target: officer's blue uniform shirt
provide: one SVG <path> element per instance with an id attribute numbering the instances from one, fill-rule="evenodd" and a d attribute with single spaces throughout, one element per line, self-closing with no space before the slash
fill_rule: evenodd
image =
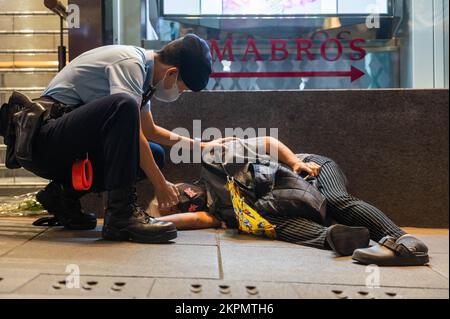
<path id="1" fill-rule="evenodd" d="M 60 72 L 55 77 L 44 92 L 42 96 L 49 96 L 67 105 L 75 106 L 82 105 L 100 98 L 119 93 L 125 93 L 135 98 L 140 106 L 142 102 L 142 96 L 145 90 L 150 84 L 152 80 L 154 63 L 152 51 L 147 51 L 141 48 L 133 46 L 115 45 L 105 46 L 86 52 L 75 59 Z M 150 102 L 144 107 L 143 111 L 150 112 Z"/>

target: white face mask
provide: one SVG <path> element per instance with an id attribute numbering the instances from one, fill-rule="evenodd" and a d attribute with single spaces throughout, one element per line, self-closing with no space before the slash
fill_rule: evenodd
<path id="1" fill-rule="evenodd" d="M 178 87 L 177 80 L 174 84 L 170 89 L 165 89 L 164 84 L 164 82 L 166 78 L 166 76 L 165 75 L 164 79 L 158 82 L 155 87 L 156 91 L 155 90 L 154 96 L 158 101 L 169 103 L 173 102 L 177 100 L 181 94 Z"/>

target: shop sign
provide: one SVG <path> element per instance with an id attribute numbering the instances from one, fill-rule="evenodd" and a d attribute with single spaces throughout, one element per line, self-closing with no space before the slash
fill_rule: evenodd
<path id="1" fill-rule="evenodd" d="M 344 40 L 337 38 L 328 38 L 318 44 L 320 55 L 313 55 L 312 50 L 315 43 L 310 39 L 299 39 L 291 40 L 295 44 L 289 46 L 288 40 L 278 39 L 269 40 L 271 54 L 266 57 L 263 56 L 254 39 L 248 39 L 243 55 L 238 60 L 246 63 L 251 57 L 258 61 L 265 61 L 269 62 L 282 61 L 286 60 L 295 56 L 295 61 L 314 61 L 318 59 L 329 62 L 335 62 L 344 58 L 353 61 L 358 61 L 364 59 L 367 53 L 362 46 L 366 43 L 365 39 L 358 38 L 347 40 L 349 48 L 348 52 L 344 52 Z M 350 70 L 345 71 L 327 72 L 222 72 L 213 74 L 213 78 L 271 77 L 349 77 L 352 82 L 365 75 L 362 71 L 352 65 Z M 211 40 L 211 53 L 214 60 L 224 61 L 224 60 L 233 62 L 237 60 L 235 53 L 236 49 L 231 39 L 228 39 L 221 48 L 216 40 Z M 295 46 L 294 50 L 288 49 Z"/>

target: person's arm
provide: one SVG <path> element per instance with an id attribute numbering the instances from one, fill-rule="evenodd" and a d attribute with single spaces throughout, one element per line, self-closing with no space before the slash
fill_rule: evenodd
<path id="1" fill-rule="evenodd" d="M 195 141 L 186 137 L 181 136 L 170 131 L 166 129 L 156 125 L 150 112 L 143 112 L 142 122 L 144 135 L 149 140 L 153 142 L 167 146 L 173 146 L 180 142 L 185 142 L 187 147 L 190 146 L 192 147 L 194 145 Z"/>
<path id="2" fill-rule="evenodd" d="M 197 212 L 195 213 L 184 213 L 165 216 L 157 218 L 159 220 L 174 223 L 178 230 L 194 230 L 212 228 L 216 228 L 221 226 L 221 222 L 216 218 L 212 215 L 206 212 Z"/>
<path id="3" fill-rule="evenodd" d="M 159 206 L 162 208 L 174 206 L 178 203 L 178 192 L 176 188 L 173 184 L 167 182 L 165 178 L 161 172 L 155 161 L 147 140 L 141 128 L 140 131 L 140 166 L 147 176 L 155 189 L 155 194 L 157 198 Z"/>
<path id="4" fill-rule="evenodd" d="M 296 155 L 285 145 L 280 141 L 272 137 L 264 137 L 265 149 L 268 154 L 272 152 L 276 153 L 279 161 L 289 166 L 294 171 L 298 173 L 307 172 L 310 176 L 314 177 L 318 176 L 320 172 L 321 166 L 315 163 L 304 163 L 298 159 Z"/>
<path id="5" fill-rule="evenodd" d="M 106 73 L 108 77 L 110 86 L 110 94 L 124 93 L 129 95 L 135 99 L 139 107 L 141 105 L 143 92 L 144 74 L 142 66 L 138 58 L 134 58 L 131 56 L 111 64 L 106 69 Z M 175 186 L 167 182 L 156 164 L 146 139 L 141 125 L 139 139 L 140 161 L 140 166 L 147 176 L 154 187 L 158 202 L 161 207 L 169 207 L 178 203 L 178 193 Z M 141 124 L 142 118 L 143 112 L 141 112 Z"/>
<path id="6" fill-rule="evenodd" d="M 175 145 L 181 142 L 187 148 L 193 148 L 194 144 L 198 142 L 190 138 L 179 135 L 155 124 L 151 112 L 141 112 L 141 123 L 144 135 L 150 141 L 170 147 Z M 202 150 L 206 148 L 223 147 L 223 143 L 227 140 L 218 140 L 220 141 L 204 142 L 201 143 L 200 146 Z"/>

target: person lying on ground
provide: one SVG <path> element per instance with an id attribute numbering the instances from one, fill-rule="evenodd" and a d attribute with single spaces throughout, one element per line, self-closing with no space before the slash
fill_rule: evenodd
<path id="1" fill-rule="evenodd" d="M 236 217 L 229 194 L 221 191 L 226 189 L 227 179 L 211 172 L 211 167 L 229 170 L 226 175 L 247 176 L 240 180 L 250 185 L 249 189 L 261 186 L 254 180 L 272 174 L 273 179 L 264 180 L 262 184 L 270 182 L 267 193 L 255 191 L 255 198 L 247 197 L 248 201 L 255 206 L 266 222 L 275 227 L 274 239 L 322 249 L 331 249 L 341 256 L 353 255 L 353 259 L 362 264 L 393 265 L 403 266 L 412 265 L 424 265 L 429 262 L 428 249 L 425 244 L 418 239 L 406 233 L 392 221 L 379 209 L 348 193 L 346 177 L 336 162 L 324 156 L 309 154 L 295 154 L 284 144 L 272 137 L 265 137 L 254 139 L 234 139 L 226 143 L 227 149 L 232 151 L 232 160 L 242 164 L 230 163 L 220 155 L 222 162 L 218 165 L 203 164 L 200 181 L 176 185 L 182 197 L 179 204 L 168 209 L 158 211 L 162 216 L 159 220 L 173 222 L 179 230 L 190 230 L 222 227 L 231 228 L 242 228 Z M 325 199 L 316 203 L 315 214 L 302 214 L 304 199 L 297 196 L 303 190 L 305 178 L 309 183 Z M 204 162 L 212 163 L 219 157 L 212 151 L 203 158 Z M 369 248 L 370 238 L 379 244 Z M 308 189 L 311 195 L 315 193 Z"/>

